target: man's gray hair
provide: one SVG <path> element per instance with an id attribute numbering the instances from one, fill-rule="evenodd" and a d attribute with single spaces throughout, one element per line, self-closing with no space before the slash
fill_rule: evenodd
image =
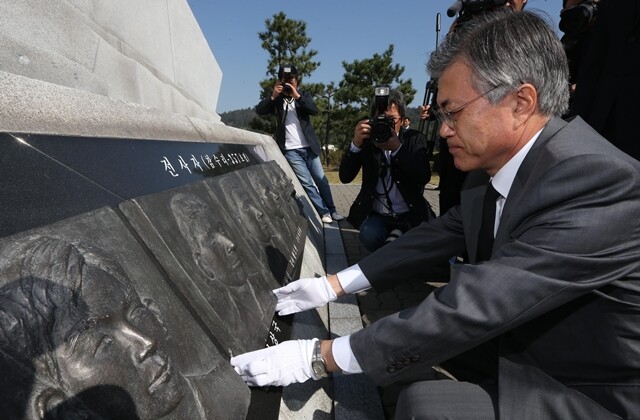
<path id="1" fill-rule="evenodd" d="M 551 26 L 541 17 L 529 11 L 516 12 L 506 9 L 476 16 L 461 27 L 448 35 L 435 52 L 431 54 L 427 67 L 431 76 L 437 78 L 455 61 L 462 60 L 470 67 L 473 73 L 472 85 L 479 92 L 485 92 L 494 87 L 501 86 L 487 95 L 487 99 L 494 104 L 524 83 L 529 83 L 535 87 L 538 97 L 538 111 L 544 116 L 560 116 L 568 109 L 569 91 L 569 80 L 567 58 L 561 43 Z"/>

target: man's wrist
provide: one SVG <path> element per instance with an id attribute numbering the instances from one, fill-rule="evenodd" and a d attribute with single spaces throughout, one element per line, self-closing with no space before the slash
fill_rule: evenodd
<path id="1" fill-rule="evenodd" d="M 336 295 L 338 297 L 342 296 L 346 294 L 339 280 L 337 275 L 333 274 L 327 276 L 327 280 L 332 289 Z"/>
<path id="2" fill-rule="evenodd" d="M 324 360 L 327 372 L 331 373 L 340 372 L 341 370 L 337 364 L 333 356 L 332 345 L 334 340 L 321 340 L 320 345 L 320 349 L 323 361 Z"/>

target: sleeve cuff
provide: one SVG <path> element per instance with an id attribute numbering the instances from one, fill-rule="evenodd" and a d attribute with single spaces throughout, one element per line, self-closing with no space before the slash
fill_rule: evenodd
<path id="1" fill-rule="evenodd" d="M 358 264 L 356 264 L 337 273 L 338 280 L 343 289 L 347 294 L 351 294 L 366 290 L 372 287 L 370 283 L 360 268 Z"/>
<path id="2" fill-rule="evenodd" d="M 334 360 L 343 373 L 350 374 L 362 373 L 363 371 L 356 359 L 350 347 L 350 336 L 335 338 L 332 344 L 332 352 Z"/>
<path id="3" fill-rule="evenodd" d="M 357 153 L 361 152 L 362 148 L 357 147 L 352 141 L 350 145 L 350 151 L 353 153 Z"/>
<path id="4" fill-rule="evenodd" d="M 396 155 L 402 147 L 402 142 L 399 147 L 395 150 L 392 153 L 391 151 L 391 156 L 393 157 L 397 156 Z"/>

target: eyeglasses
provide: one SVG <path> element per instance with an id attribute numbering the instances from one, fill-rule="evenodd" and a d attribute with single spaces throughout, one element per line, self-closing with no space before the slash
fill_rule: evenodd
<path id="1" fill-rule="evenodd" d="M 440 122 L 445 124 L 449 126 L 450 128 L 455 129 L 455 124 L 456 122 L 455 115 L 463 110 L 473 103 L 496 89 L 502 85 L 499 85 L 494 87 L 482 94 L 474 98 L 453 110 L 449 111 L 444 110 L 439 108 L 434 111 L 436 117 Z"/>

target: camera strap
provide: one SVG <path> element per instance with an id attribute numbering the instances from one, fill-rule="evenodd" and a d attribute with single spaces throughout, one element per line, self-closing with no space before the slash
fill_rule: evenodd
<path id="1" fill-rule="evenodd" d="M 389 193 L 393 187 L 393 179 L 391 170 L 391 166 L 386 153 L 381 154 L 380 165 L 380 178 L 382 185 L 385 198 L 386 204 L 378 197 L 378 199 L 383 206 L 388 210 L 390 216 L 394 217 L 396 216 Z M 387 187 L 387 177 L 389 182 Z"/>
<path id="2" fill-rule="evenodd" d="M 292 104 L 293 100 L 288 98 L 284 98 L 283 105 L 284 110 L 282 116 L 282 120 L 279 122 L 281 126 L 285 126 L 286 119 L 289 109 L 290 105 Z"/>

